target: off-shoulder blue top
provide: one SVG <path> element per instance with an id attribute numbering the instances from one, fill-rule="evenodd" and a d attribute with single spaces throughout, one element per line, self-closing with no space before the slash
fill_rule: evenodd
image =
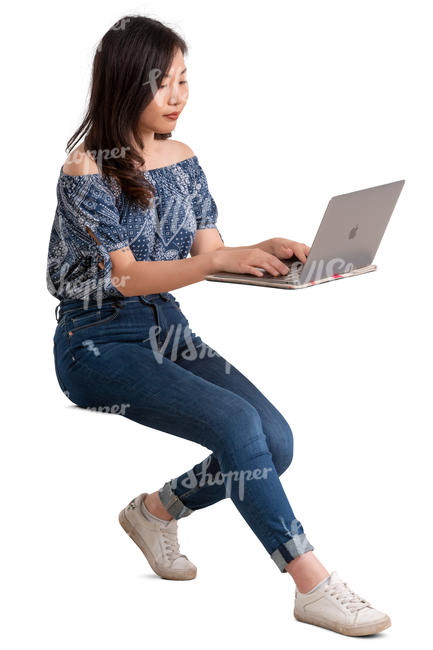
<path id="1" fill-rule="evenodd" d="M 216 204 L 209 190 L 206 176 L 196 155 L 176 163 L 142 172 L 155 188 L 155 195 L 149 208 L 145 209 L 130 201 L 122 191 L 117 180 L 99 173 L 73 176 L 64 173 L 62 164 L 57 185 L 57 206 L 50 236 L 47 267 L 47 286 L 50 293 L 58 299 L 73 299 L 90 298 L 99 300 L 111 296 L 122 296 L 121 292 L 112 284 L 110 252 L 126 246 L 130 247 L 137 261 L 151 261 L 183 259 L 188 256 L 197 229 L 216 228 L 218 212 Z M 87 230 L 87 226 L 95 234 L 99 245 Z"/>

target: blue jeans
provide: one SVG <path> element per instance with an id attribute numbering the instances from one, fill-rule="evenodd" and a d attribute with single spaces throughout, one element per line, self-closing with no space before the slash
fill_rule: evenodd
<path id="1" fill-rule="evenodd" d="M 58 323 L 54 337 L 54 352 L 56 375 L 61 388 L 73 403 L 83 408 L 118 414 L 144 425 L 201 444 L 213 453 L 180 476 L 169 480 L 158 490 L 164 508 L 177 519 L 229 497 L 281 571 L 297 556 L 313 549 L 293 511 L 279 478 L 292 462 L 293 440 L 291 428 L 282 415 L 246 377 L 192 331 L 179 303 L 170 292 L 142 296 L 109 298 L 97 303 L 70 299 L 59 302 Z"/>

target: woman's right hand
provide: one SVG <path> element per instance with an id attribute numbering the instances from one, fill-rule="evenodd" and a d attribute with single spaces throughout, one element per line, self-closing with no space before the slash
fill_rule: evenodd
<path id="1" fill-rule="evenodd" d="M 275 256 L 259 248 L 254 248 L 224 249 L 212 251 L 212 259 L 214 268 L 214 272 L 227 272 L 251 274 L 260 277 L 264 275 L 257 266 L 274 276 L 285 275 L 289 272 L 289 268 Z"/>

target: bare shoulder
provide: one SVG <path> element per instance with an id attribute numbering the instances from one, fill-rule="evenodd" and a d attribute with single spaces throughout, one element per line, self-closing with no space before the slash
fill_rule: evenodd
<path id="1" fill-rule="evenodd" d="M 179 161 L 180 161 L 186 158 L 193 157 L 195 154 L 193 150 L 186 144 L 176 140 L 172 140 L 170 139 L 166 141 L 171 143 L 172 155 Z"/>
<path id="2" fill-rule="evenodd" d="M 63 165 L 63 172 L 68 175 L 85 175 L 99 173 L 98 167 L 95 161 L 84 148 L 84 143 L 82 143 L 71 152 Z"/>

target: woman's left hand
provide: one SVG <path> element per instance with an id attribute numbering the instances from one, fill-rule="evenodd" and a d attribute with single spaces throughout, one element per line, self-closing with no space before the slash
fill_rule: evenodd
<path id="1" fill-rule="evenodd" d="M 283 260 L 291 257 L 294 255 L 305 265 L 307 256 L 310 251 L 310 247 L 303 243 L 298 242 L 282 238 L 272 238 L 269 243 L 270 243 L 271 253 Z"/>

